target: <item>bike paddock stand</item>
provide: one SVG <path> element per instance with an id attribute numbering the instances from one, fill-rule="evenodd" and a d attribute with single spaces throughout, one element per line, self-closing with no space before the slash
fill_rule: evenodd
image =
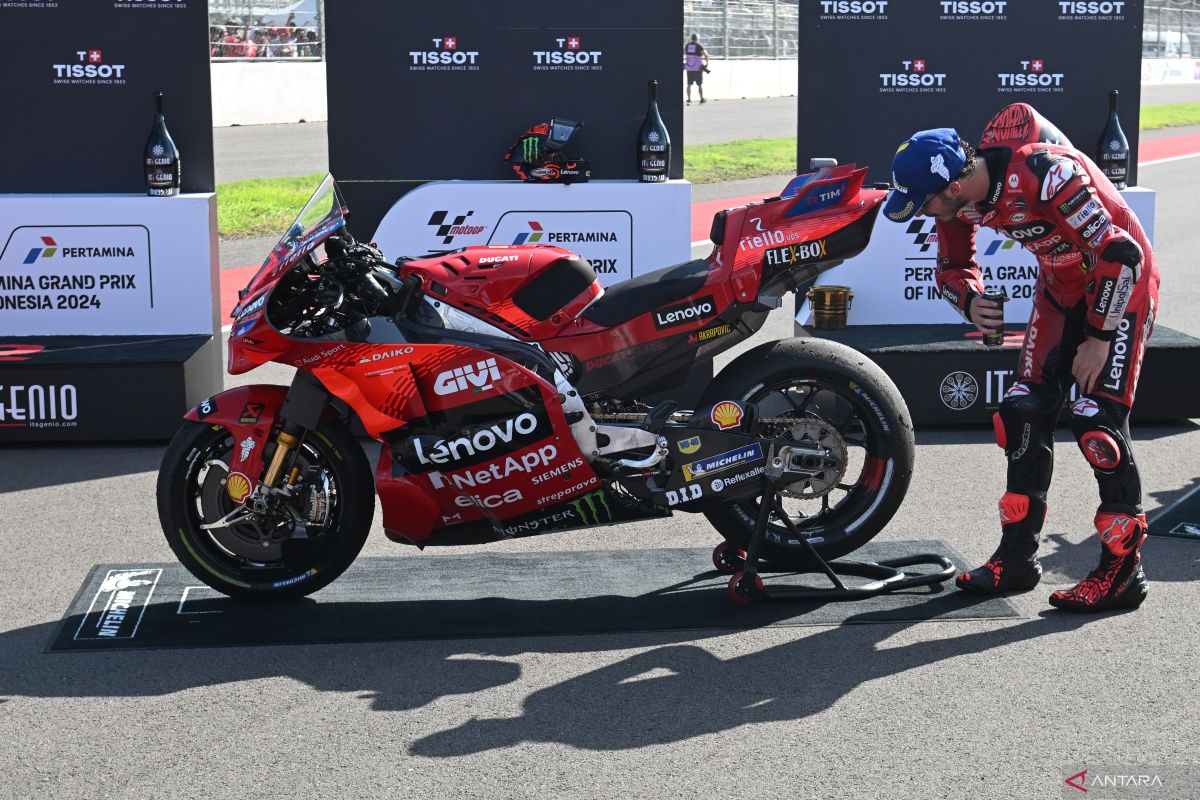
<path id="1" fill-rule="evenodd" d="M 874 562 L 846 561 L 826 561 L 800 532 L 785 511 L 779 496 L 781 479 L 791 458 L 791 447 L 782 447 L 777 454 L 772 447 L 766 468 L 767 484 L 756 520 L 755 527 L 742 564 L 740 554 L 728 553 L 723 544 L 714 553 L 714 563 L 723 571 L 735 568 L 728 587 L 731 600 L 743 604 L 771 601 L 814 600 L 828 602 L 863 599 L 898 590 L 941 583 L 955 576 L 956 567 L 944 556 L 926 553 Z M 803 549 L 811 567 L 806 569 L 788 565 L 775 568 L 769 563 L 760 560 L 772 511 L 776 515 Z M 761 573 L 823 573 L 833 585 L 827 588 L 807 587 L 765 587 Z M 936 567 L 935 571 L 907 572 L 904 568 L 920 565 Z M 848 585 L 842 580 L 843 576 L 866 578 L 867 582 Z"/>

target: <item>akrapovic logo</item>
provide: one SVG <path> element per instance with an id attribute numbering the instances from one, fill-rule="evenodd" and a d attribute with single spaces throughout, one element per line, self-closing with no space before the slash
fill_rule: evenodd
<path id="1" fill-rule="evenodd" d="M 967 20 L 976 21 L 1007 20 L 1006 10 L 1008 0 L 941 0 L 941 20 L 948 21 Z"/>
<path id="2" fill-rule="evenodd" d="M 820 20 L 873 20 L 880 21 L 888 19 L 888 12 L 889 0 L 820 0 L 821 11 Z"/>
<path id="3" fill-rule="evenodd" d="M 409 52 L 410 62 L 409 71 L 479 71 L 478 60 L 479 52 L 460 49 L 456 35 L 430 39 L 432 46 L 429 50 L 415 50 Z"/>
<path id="4" fill-rule="evenodd" d="M 1124 12 L 1125 0 L 1119 0 L 1112 2 L 1104 0 L 1098 2 L 1094 0 L 1061 0 L 1058 2 L 1059 10 L 1058 19 L 1064 21 L 1117 21 L 1125 19 Z"/>
<path id="5" fill-rule="evenodd" d="M 486 226 L 465 224 L 469 218 L 473 215 L 474 211 L 470 210 L 464 214 L 451 217 L 450 222 L 446 221 L 450 214 L 448 210 L 438 210 L 433 212 L 427 224 L 436 228 L 435 237 L 442 237 L 442 244 L 450 244 L 456 236 L 473 236 L 481 234 L 486 230 Z"/>
<path id="6" fill-rule="evenodd" d="M 539 50 L 531 51 L 534 61 L 532 69 L 542 71 L 602 70 L 601 61 L 604 53 L 600 50 L 585 49 L 579 36 L 574 34 L 554 39 L 557 45 L 557 49 Z"/>
<path id="7" fill-rule="evenodd" d="M 102 49 L 85 49 L 74 53 L 76 59 L 64 63 L 51 65 L 55 76 L 53 80 L 53 84 L 82 85 L 119 85 L 127 83 L 124 76 L 125 64 L 104 64 Z"/>
<path id="8" fill-rule="evenodd" d="M 1064 89 L 1063 85 L 1064 73 L 1047 72 L 1044 60 L 1039 58 L 1018 61 L 1021 71 L 997 73 L 998 85 L 997 91 L 1002 93 L 1025 92 L 1052 93 L 1062 93 Z"/>
<path id="9" fill-rule="evenodd" d="M 501 375 L 495 358 L 490 358 L 442 372 L 435 379 L 434 390 L 438 395 L 445 396 L 469 391 L 475 394 L 493 388 L 493 382 L 500 380 Z"/>
<path id="10" fill-rule="evenodd" d="M 922 58 L 900 61 L 903 71 L 879 73 L 881 93 L 946 93 L 947 73 L 930 72 L 926 60 Z"/>
<path id="11" fill-rule="evenodd" d="M 656 329 L 662 330 L 696 321 L 715 315 L 716 311 L 713 297 L 708 296 L 661 309 L 654 313 L 654 322 Z"/>

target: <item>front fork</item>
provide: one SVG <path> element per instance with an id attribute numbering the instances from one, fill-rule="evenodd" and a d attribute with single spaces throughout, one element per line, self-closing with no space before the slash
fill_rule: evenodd
<path id="1" fill-rule="evenodd" d="M 306 431 L 316 430 L 328 404 L 330 395 L 320 382 L 309 372 L 297 371 L 279 414 L 281 426 L 274 440 L 276 447 L 260 484 L 265 494 L 278 487 L 280 479 L 288 465 L 294 463 L 296 449 L 302 442 Z M 294 484 L 299 470 L 292 466 L 287 477 L 287 485 Z"/>

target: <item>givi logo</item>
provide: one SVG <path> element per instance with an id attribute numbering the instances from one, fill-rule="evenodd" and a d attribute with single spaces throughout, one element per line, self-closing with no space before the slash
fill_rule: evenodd
<path id="1" fill-rule="evenodd" d="M 442 372 L 436 377 L 434 389 L 437 394 L 444 396 L 466 391 L 476 393 L 491 389 L 494 382 L 501 378 L 495 358 L 478 361 L 475 365 L 467 365 Z"/>

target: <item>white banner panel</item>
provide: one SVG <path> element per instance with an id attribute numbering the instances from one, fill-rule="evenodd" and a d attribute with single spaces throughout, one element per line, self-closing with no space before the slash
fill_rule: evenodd
<path id="1" fill-rule="evenodd" d="M 63 335 L 134 335 L 213 334 L 217 261 L 214 193 L 162 198 L 128 195 L 0 195 L 0 336 Z"/>
<path id="2" fill-rule="evenodd" d="M 893 223 L 881 215 L 877 218 L 868 247 L 860 255 L 821 275 L 817 280 L 818 285 L 850 286 L 854 294 L 847 320 L 847 325 L 907 324 L 924 323 L 957 324 L 964 320 L 940 295 L 934 276 L 937 248 L 935 222 L 932 218 L 916 217 L 908 223 Z M 1035 257 L 1016 242 L 988 228 L 980 227 L 976 237 L 976 259 L 982 269 L 984 286 L 1003 286 L 1010 300 L 1005 304 L 1006 323 L 1023 325 L 1031 313 L 1033 292 L 1038 270 Z M 1138 217 L 1150 240 L 1154 239 L 1155 191 L 1135 186 L 1120 193 Z M 796 319 L 802 326 L 812 323 L 808 301 L 802 298 Z"/>
<path id="3" fill-rule="evenodd" d="M 550 244 L 574 251 L 590 261 L 605 286 L 690 259 L 690 224 L 691 184 L 678 179 L 664 184 L 641 184 L 629 181 L 599 181 L 567 185 L 542 185 L 503 181 L 444 181 L 427 183 L 402 196 L 384 217 L 373 239 L 389 259 L 477 245 Z"/>

